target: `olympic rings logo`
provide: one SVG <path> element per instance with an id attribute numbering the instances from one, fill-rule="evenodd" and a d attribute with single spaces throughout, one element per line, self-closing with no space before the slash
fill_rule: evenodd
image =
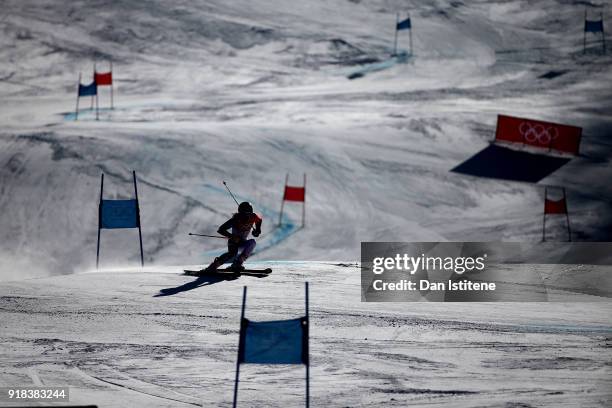
<path id="1" fill-rule="evenodd" d="M 534 124 L 527 122 L 522 122 L 519 126 L 519 132 L 524 138 L 526 142 L 533 144 L 537 143 L 541 145 L 549 145 L 554 140 L 558 138 L 559 134 L 557 127 L 549 126 L 547 127 L 543 125 L 539 124 Z"/>

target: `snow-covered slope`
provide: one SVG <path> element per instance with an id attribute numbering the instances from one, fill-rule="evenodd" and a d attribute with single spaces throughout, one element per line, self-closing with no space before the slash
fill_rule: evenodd
<path id="1" fill-rule="evenodd" d="M 611 303 L 477 303 L 459 304 L 437 303 L 360 303 L 359 271 L 353 266 L 298 262 L 267 264 L 275 269 L 267 278 L 242 277 L 231 281 L 180 276 L 178 268 L 153 268 L 94 273 L 2 283 L 0 293 L 0 386 L 70 386 L 71 404 L 96 404 L 101 407 L 133 406 L 138 407 L 231 406 L 243 284 L 248 286 L 246 317 L 255 320 L 287 319 L 304 315 L 304 280 L 310 283 L 310 308 L 311 406 L 345 407 L 349 406 L 516 407 L 539 406 L 571 407 L 606 406 L 612 398 L 609 385 L 612 357 L 609 352 L 612 329 L 610 325 Z M 239 406 L 303 407 L 304 389 L 304 366 L 242 365 Z"/>
<path id="2" fill-rule="evenodd" d="M 0 280 L 86 270 L 94 263 L 100 173 L 105 172 L 107 197 L 131 195 L 131 169 L 138 171 L 146 262 L 150 264 L 205 263 L 220 242 L 189 239 L 187 231 L 212 232 L 235 208 L 220 182 L 226 179 L 242 199 L 250 199 L 266 218 L 257 259 L 355 260 L 358 256 L 359 242 L 373 240 L 537 240 L 540 236 L 542 186 L 461 176 L 448 171 L 485 146 L 492 137 L 497 113 L 521 115 L 583 126 L 585 134 L 581 148 L 584 154 L 542 182 L 567 186 L 575 239 L 601 240 L 610 238 L 612 190 L 610 186 L 610 131 L 612 98 L 610 56 L 581 55 L 584 3 L 556 0 L 395 2 L 391 1 L 246 1 L 168 2 L 15 0 L 3 2 L 0 31 Z M 100 122 L 87 110 L 74 122 L 75 89 L 79 71 L 88 84 L 94 60 L 103 71 L 111 58 L 114 63 L 116 109 L 108 111 L 108 91 L 102 89 Z M 405 64 L 389 64 L 389 68 L 352 81 L 345 77 L 363 64 L 386 61 L 391 50 L 396 11 L 410 11 L 414 27 L 414 56 Z M 300 184 L 302 173 L 308 173 L 307 228 L 299 229 L 300 206 L 288 205 L 287 228 L 275 229 L 285 173 L 290 172 L 290 183 Z M 102 232 L 102 259 L 105 267 L 138 261 L 137 233 Z M 539 77 L 553 69 L 564 74 L 551 80 Z M 400 33 L 400 49 L 407 48 L 407 34 Z M 87 97 L 80 105 L 89 108 Z"/>
<path id="3" fill-rule="evenodd" d="M 0 278 L 0 308 L 0 386 L 28 385 L 71 386 L 71 403 L 117 406 L 230 406 L 235 364 L 242 284 L 249 285 L 247 316 L 257 320 L 295 317 L 303 313 L 303 281 L 311 283 L 312 406 L 329 406 L 604 406 L 610 399 L 610 305 L 585 295 L 582 303 L 528 304 L 360 303 L 358 269 L 323 261 L 357 261 L 361 241 L 540 240 L 543 183 L 566 186 L 576 240 L 612 239 L 611 134 L 612 114 L 611 57 L 581 52 L 584 7 L 610 20 L 612 11 L 584 1 L 550 0 L 455 1 L 313 0 L 307 2 L 234 0 L 226 1 L 5 0 L 0 7 Z M 498 112 L 583 126 L 582 154 L 538 185 L 462 176 L 448 171 L 490 143 Z M 182 276 L 177 265 L 206 263 L 221 248 L 220 241 L 189 238 L 187 232 L 211 233 L 236 209 L 220 181 L 226 180 L 240 199 L 251 200 L 265 219 L 254 260 L 271 262 L 274 273 L 265 279 L 218 280 Z M 131 170 L 138 172 L 146 268 L 128 269 L 139 261 L 136 231 L 102 231 L 102 273 L 74 273 L 94 269 L 100 173 L 104 172 L 106 198 L 132 196 Z M 248 366 L 242 370 L 241 406 L 301 406 L 304 368 Z M 78 73 L 89 83 L 94 60 L 102 72 L 113 59 L 116 109 L 108 110 L 109 90 L 101 89 L 99 122 L 83 97 L 78 121 L 73 120 Z M 396 11 L 412 13 L 415 51 L 404 64 L 390 58 Z M 294 186 L 308 173 L 306 227 L 300 228 L 301 207 L 287 203 L 284 227 L 275 227 L 286 173 Z M 407 33 L 401 32 L 399 49 L 407 51 Z M 355 71 L 366 75 L 349 81 Z M 69 275 L 26 280 L 51 274 Z M 561 73 L 550 80 L 541 75 Z"/>

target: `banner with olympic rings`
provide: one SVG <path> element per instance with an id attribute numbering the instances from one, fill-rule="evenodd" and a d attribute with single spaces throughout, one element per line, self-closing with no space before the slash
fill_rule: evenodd
<path id="1" fill-rule="evenodd" d="M 504 115 L 498 115 L 496 134 L 495 140 L 517 143 L 575 154 L 579 154 L 579 148 L 582 132 L 582 128 L 573 126 L 524 118 L 513 117 Z"/>

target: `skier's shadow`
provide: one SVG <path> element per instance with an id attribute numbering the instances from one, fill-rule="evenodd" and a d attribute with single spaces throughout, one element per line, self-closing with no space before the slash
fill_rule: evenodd
<path id="1" fill-rule="evenodd" d="M 183 292 L 195 289 L 202 286 L 206 286 L 210 285 L 224 281 L 229 281 L 233 280 L 238 279 L 239 275 L 219 276 L 210 276 L 200 276 L 196 279 L 192 281 L 176 287 L 166 288 L 160 290 L 158 294 L 154 295 L 154 297 L 158 297 L 169 296 L 177 294 Z"/>

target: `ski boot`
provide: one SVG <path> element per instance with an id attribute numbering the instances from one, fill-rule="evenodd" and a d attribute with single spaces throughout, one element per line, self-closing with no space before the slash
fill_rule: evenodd
<path id="1" fill-rule="evenodd" d="M 232 271 L 233 272 L 239 273 L 245 270 L 245 269 L 240 260 L 237 260 L 232 263 L 232 265 L 228 269 Z"/>
<path id="2" fill-rule="evenodd" d="M 220 261 L 219 257 L 216 257 L 212 263 L 209 266 L 202 270 L 202 272 L 213 272 L 217 270 L 219 266 L 220 266 L 224 263 Z"/>

